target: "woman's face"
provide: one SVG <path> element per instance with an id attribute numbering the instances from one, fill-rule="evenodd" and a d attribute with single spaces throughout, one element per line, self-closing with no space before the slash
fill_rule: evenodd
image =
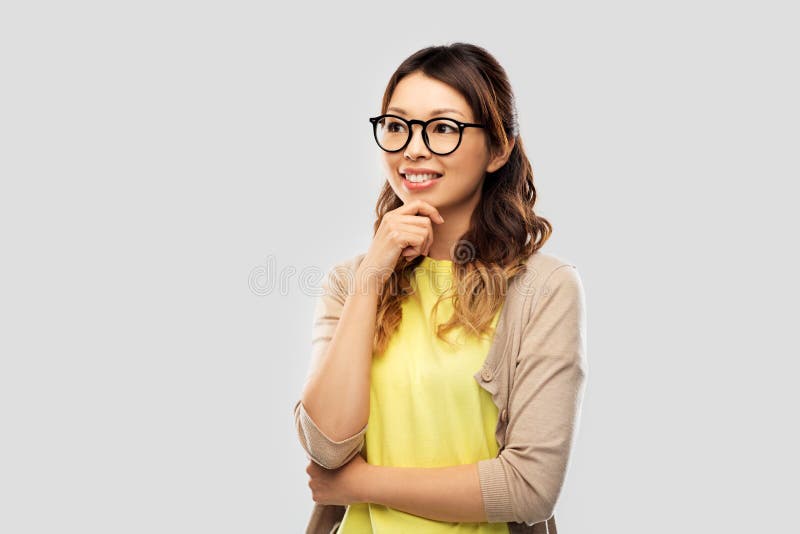
<path id="1" fill-rule="evenodd" d="M 397 196 L 405 203 L 417 198 L 425 200 L 441 211 L 449 212 L 454 208 L 466 206 L 474 207 L 479 199 L 482 183 L 486 172 L 493 172 L 502 166 L 507 157 L 491 158 L 488 148 L 488 135 L 483 128 L 468 127 L 463 130 L 461 143 L 455 151 L 443 156 L 432 153 L 424 143 L 420 124 L 412 126 L 413 135 L 405 149 L 392 153 L 381 150 L 383 167 L 388 181 Z M 394 91 L 386 111 L 409 120 L 414 119 L 426 120 L 433 117 L 446 117 L 469 123 L 477 122 L 466 100 L 458 91 L 446 84 L 416 71 L 400 80 Z M 442 175 L 432 180 L 425 188 L 415 188 L 405 180 L 403 174 L 410 169 L 426 169 Z"/>

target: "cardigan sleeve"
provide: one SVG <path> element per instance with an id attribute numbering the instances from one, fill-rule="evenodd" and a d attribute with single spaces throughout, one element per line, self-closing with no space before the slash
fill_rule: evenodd
<path id="1" fill-rule="evenodd" d="M 587 373 L 585 300 L 582 282 L 574 265 L 563 264 L 553 270 L 533 297 L 531 316 L 523 328 L 516 368 L 508 400 L 508 422 L 505 447 L 496 458 L 478 461 L 480 486 L 488 522 L 525 522 L 529 525 L 547 520 L 552 516 L 567 471 L 571 450 L 576 436 Z"/>
<path id="2" fill-rule="evenodd" d="M 307 378 L 311 375 L 324 355 L 336 329 L 349 288 L 348 265 L 339 264 L 327 274 L 321 285 L 322 293 L 316 301 L 311 332 L 311 358 Z M 306 452 L 309 458 L 321 466 L 330 469 L 335 469 L 347 463 L 361 450 L 364 443 L 367 425 L 353 435 L 339 441 L 335 441 L 325 434 L 307 412 L 301 400 L 297 400 L 293 408 L 296 431 L 301 445 Z"/>

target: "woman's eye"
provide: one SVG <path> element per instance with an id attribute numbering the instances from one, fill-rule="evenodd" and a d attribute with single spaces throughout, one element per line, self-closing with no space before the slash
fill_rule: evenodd
<path id="1" fill-rule="evenodd" d="M 394 122 L 390 122 L 392 123 L 388 123 L 386 127 L 387 131 L 395 133 L 404 131 L 404 127 L 402 123 Z"/>
<path id="2" fill-rule="evenodd" d="M 441 133 L 443 134 L 452 133 L 458 130 L 452 126 L 447 124 L 440 123 L 436 125 L 435 130 L 436 133 Z"/>

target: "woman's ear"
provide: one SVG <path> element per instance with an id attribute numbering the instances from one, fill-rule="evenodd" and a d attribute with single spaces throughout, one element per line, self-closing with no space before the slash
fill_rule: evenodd
<path id="1" fill-rule="evenodd" d="M 485 172 L 493 173 L 504 165 L 507 161 L 512 151 L 515 144 L 515 139 L 511 138 L 505 149 L 499 154 L 492 158 L 488 164 Z"/>

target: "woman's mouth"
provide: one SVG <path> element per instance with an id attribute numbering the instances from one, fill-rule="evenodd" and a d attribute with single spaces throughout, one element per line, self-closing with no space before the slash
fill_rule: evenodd
<path id="1" fill-rule="evenodd" d="M 411 174 L 407 175 L 401 174 L 404 186 L 409 190 L 417 190 L 426 189 L 432 186 L 443 176 L 439 174 Z"/>

